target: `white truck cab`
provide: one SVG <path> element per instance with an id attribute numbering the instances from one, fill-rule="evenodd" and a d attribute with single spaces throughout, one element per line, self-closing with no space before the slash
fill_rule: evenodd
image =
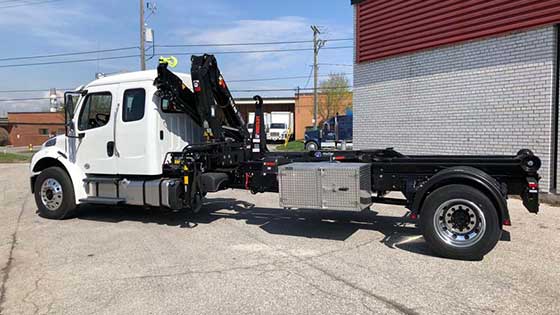
<path id="1" fill-rule="evenodd" d="M 276 141 L 285 141 L 287 137 L 290 137 L 294 130 L 293 126 L 294 124 L 294 119 L 293 112 L 270 112 L 271 120 L 269 129 L 267 131 L 267 140 Z"/>
<path id="2" fill-rule="evenodd" d="M 67 216 L 67 209 L 71 209 L 88 199 L 102 203 L 119 203 L 128 193 L 127 203 L 134 204 L 133 199 L 141 199 L 145 205 L 146 180 L 134 182 L 135 178 L 153 178 L 159 181 L 157 185 L 161 186 L 162 167 L 167 151 L 181 151 L 187 144 L 200 142 L 202 137 L 202 129 L 186 115 L 176 112 L 172 103 L 156 95 L 157 88 L 152 84 L 157 75 L 156 69 L 115 75 L 97 79 L 80 89 L 77 104 L 69 118 L 67 135 L 61 135 L 46 142 L 38 153 L 34 155 L 30 166 L 32 186 L 40 212 L 47 217 L 60 218 Z M 190 89 L 191 85 L 190 75 L 176 73 Z M 144 188 L 134 196 L 132 188 L 126 189 L 139 184 Z M 161 190 L 154 198 L 159 200 L 155 206 L 161 206 Z M 112 180 L 117 177 L 126 179 L 118 182 Z"/>

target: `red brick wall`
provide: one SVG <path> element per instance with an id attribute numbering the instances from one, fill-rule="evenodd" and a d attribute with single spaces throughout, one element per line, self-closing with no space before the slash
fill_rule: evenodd
<path id="1" fill-rule="evenodd" d="M 43 143 L 53 134 L 61 133 L 64 129 L 64 113 L 8 113 L 8 121 L 11 127 L 10 134 L 10 143 L 15 146 L 41 145 Z M 48 129 L 48 134 L 43 136 L 40 132 L 41 129 Z"/>

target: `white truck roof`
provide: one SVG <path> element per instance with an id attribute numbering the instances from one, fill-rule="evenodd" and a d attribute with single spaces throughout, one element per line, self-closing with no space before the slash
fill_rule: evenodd
<path id="1" fill-rule="evenodd" d="M 89 83 L 85 88 L 86 89 L 89 87 L 116 84 L 129 82 L 154 81 L 157 76 L 157 70 L 147 70 L 145 71 L 138 71 L 112 75 L 100 78 Z M 178 76 L 179 76 L 184 83 L 190 88 L 192 84 L 190 74 L 174 72 Z"/>

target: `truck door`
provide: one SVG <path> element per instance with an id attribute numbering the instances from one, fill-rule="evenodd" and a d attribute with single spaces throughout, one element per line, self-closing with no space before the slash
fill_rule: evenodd
<path id="1" fill-rule="evenodd" d="M 148 99 L 146 89 L 139 87 L 139 83 L 124 83 L 120 85 L 118 98 L 121 105 L 116 118 L 116 144 L 118 156 L 118 166 L 119 174 L 143 174 L 147 172 L 148 165 L 147 160 L 147 149 L 148 145 L 152 139 L 148 134 L 148 130 L 155 129 L 147 123 L 148 115 L 146 114 L 147 108 L 146 103 Z M 157 133 L 157 130 L 152 130 L 150 136 Z"/>
<path id="2" fill-rule="evenodd" d="M 117 108 L 117 100 L 115 96 L 116 92 L 113 87 L 93 87 L 88 89 L 88 93 L 84 98 L 79 110 L 79 114 L 75 122 L 75 129 L 79 139 L 76 140 L 76 146 L 75 153 L 76 163 L 86 174 L 116 174 L 117 168 L 114 147 L 114 126 L 115 112 Z"/>

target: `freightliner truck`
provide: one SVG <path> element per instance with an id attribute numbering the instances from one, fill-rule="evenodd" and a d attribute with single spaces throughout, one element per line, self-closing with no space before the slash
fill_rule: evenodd
<path id="1" fill-rule="evenodd" d="M 52 219 L 64 219 L 72 216 L 81 205 L 94 204 L 109 206 L 126 205 L 166 208 L 200 212 L 205 194 L 228 189 L 243 189 L 254 193 L 279 192 L 280 207 L 287 209 L 311 209 L 365 211 L 375 203 L 396 204 L 407 207 L 409 220 L 416 220 L 429 247 L 440 256 L 458 259 L 479 259 L 492 250 L 500 238 L 504 227 L 511 224 L 507 201 L 508 195 L 519 196 L 530 213 L 537 213 L 539 209 L 538 171 L 541 165 L 541 160 L 526 148 L 511 156 L 463 156 L 405 155 L 393 149 L 342 151 L 317 150 L 310 152 L 269 152 L 267 148 L 261 97 L 255 96 L 256 111 L 253 131 L 249 133 L 213 55 L 191 57 L 191 74 L 174 73 L 163 58 L 156 70 L 115 75 L 96 80 L 65 95 L 67 133 L 47 141 L 31 161 L 31 186 L 41 216 Z M 403 198 L 388 197 L 389 192 L 400 192 Z"/>

